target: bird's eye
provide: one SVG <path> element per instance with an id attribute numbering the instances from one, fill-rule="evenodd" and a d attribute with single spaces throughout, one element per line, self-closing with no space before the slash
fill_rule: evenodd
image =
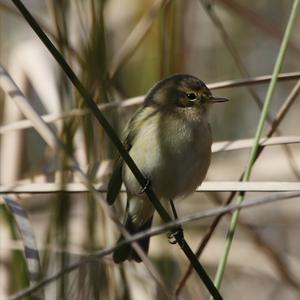
<path id="1" fill-rule="evenodd" d="M 191 100 L 197 99 L 196 98 L 196 94 L 194 93 L 187 93 L 186 96 Z"/>

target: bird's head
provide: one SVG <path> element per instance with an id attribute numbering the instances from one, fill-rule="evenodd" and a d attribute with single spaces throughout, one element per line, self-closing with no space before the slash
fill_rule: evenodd
<path id="1" fill-rule="evenodd" d="M 190 108 L 194 107 L 206 111 L 208 106 L 213 103 L 224 102 L 229 100 L 226 98 L 213 96 L 211 92 L 207 87 L 204 82 L 193 76 L 184 74 L 176 74 L 170 76 L 165 79 L 160 81 L 151 88 L 145 100 L 145 105 L 152 105 L 166 109 L 183 108 Z"/>

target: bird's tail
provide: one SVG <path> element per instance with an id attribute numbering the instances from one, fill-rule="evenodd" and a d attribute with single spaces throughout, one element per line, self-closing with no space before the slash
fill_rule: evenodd
<path id="1" fill-rule="evenodd" d="M 113 259 L 115 263 L 120 263 L 126 260 L 133 260 L 137 262 L 141 262 L 142 260 L 135 250 L 134 250 L 130 244 L 125 244 L 116 249 L 113 254 Z M 128 217 L 125 223 L 125 227 L 128 231 L 131 234 L 135 234 L 139 232 L 150 228 L 151 226 L 153 217 L 151 215 L 151 218 L 141 226 L 137 227 L 132 224 L 131 219 L 132 218 Z M 150 237 L 148 236 L 137 241 L 137 242 L 144 252 L 147 254 L 149 249 L 149 241 Z M 118 243 L 126 239 L 121 235 L 118 241 Z"/>

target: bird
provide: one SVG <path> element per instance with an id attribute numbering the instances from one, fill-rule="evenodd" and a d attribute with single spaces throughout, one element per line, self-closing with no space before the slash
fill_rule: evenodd
<path id="1" fill-rule="evenodd" d="M 228 101 L 227 98 L 214 96 L 204 82 L 194 76 L 186 74 L 173 74 L 155 84 L 148 92 L 141 107 L 135 113 L 125 128 L 123 144 L 125 148 L 151 186 L 158 199 L 162 202 L 167 202 L 177 198 L 189 196 L 201 184 L 205 177 L 211 160 L 212 133 L 208 119 L 208 112 L 211 104 Z M 154 207 L 131 171 L 120 156 L 116 162 L 114 170 L 108 184 L 107 195 L 107 202 L 111 205 L 115 202 L 123 181 L 126 188 L 127 196 L 127 202 L 124 220 L 124 225 L 130 234 L 135 234 L 151 227 L 154 211 Z M 127 260 L 131 261 L 140 262 L 140 257 L 130 244 L 124 244 L 114 250 L 113 259 L 115 263 L 121 263 Z M 149 236 L 136 241 L 147 255 L 149 248 Z M 125 239 L 121 235 L 117 243 Z"/>

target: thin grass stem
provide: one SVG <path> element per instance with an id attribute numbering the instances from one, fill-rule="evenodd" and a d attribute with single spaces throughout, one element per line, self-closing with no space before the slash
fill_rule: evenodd
<path id="1" fill-rule="evenodd" d="M 275 89 L 278 75 L 282 66 L 287 48 L 288 43 L 294 23 L 296 18 L 299 5 L 299 0 L 294 0 L 290 16 L 288 22 L 281 44 L 274 68 L 272 77 L 267 93 L 255 136 L 255 140 L 252 148 L 250 154 L 249 158 L 244 175 L 243 176 L 243 181 L 248 181 L 251 175 L 253 165 L 256 159 L 256 155 L 259 147 L 259 141 L 262 135 L 263 130 L 267 115 Z M 215 278 L 215 285 L 220 288 L 224 274 L 235 231 L 236 229 L 239 218 L 240 210 L 238 210 L 233 213 L 227 234 L 223 255 L 220 261 Z M 244 192 L 238 196 L 237 203 L 240 204 L 244 199 Z"/>

